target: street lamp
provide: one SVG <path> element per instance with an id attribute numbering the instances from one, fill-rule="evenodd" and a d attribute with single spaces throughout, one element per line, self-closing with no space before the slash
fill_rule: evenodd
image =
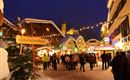
<path id="1" fill-rule="evenodd" d="M 21 29 L 21 39 L 20 50 L 20 55 L 22 52 L 22 46 L 23 36 L 25 32 L 25 29 Z"/>

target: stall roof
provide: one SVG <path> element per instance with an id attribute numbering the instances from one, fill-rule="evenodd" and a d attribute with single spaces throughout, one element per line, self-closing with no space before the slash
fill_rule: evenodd
<path id="1" fill-rule="evenodd" d="M 71 39 L 75 41 L 75 40 L 72 36 L 68 35 L 67 35 L 64 37 L 59 39 L 60 44 L 67 42 L 70 38 Z"/>
<path id="2" fill-rule="evenodd" d="M 40 47 L 36 49 L 36 51 L 46 49 L 50 50 L 55 47 L 51 46 L 42 46 L 44 47 Z"/>
<path id="3" fill-rule="evenodd" d="M 95 47 L 95 50 L 98 50 L 96 51 L 101 50 L 114 50 L 114 47 L 110 46 L 104 46 L 106 47 L 102 46 L 98 46 L 100 47 Z"/>
<path id="4" fill-rule="evenodd" d="M 20 22 L 22 23 L 26 22 L 24 23 L 37 23 L 48 24 L 52 24 L 64 38 L 65 36 L 58 27 L 53 21 L 49 20 L 36 19 L 30 18 L 26 18 Z"/>
<path id="5" fill-rule="evenodd" d="M 4 24 L 8 25 L 9 27 L 16 31 L 17 31 L 17 29 L 13 23 L 8 20 L 4 17 Z"/>

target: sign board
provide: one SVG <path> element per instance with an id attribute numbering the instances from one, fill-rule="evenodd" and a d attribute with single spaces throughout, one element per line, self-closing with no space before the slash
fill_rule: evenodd
<path id="1" fill-rule="evenodd" d="M 21 36 L 17 35 L 16 38 L 16 43 L 21 44 L 32 44 L 45 45 L 50 43 L 48 39 L 44 39 L 39 37 L 35 37 Z"/>

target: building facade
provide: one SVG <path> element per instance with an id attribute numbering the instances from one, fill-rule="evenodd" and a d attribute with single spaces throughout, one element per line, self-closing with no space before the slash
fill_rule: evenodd
<path id="1" fill-rule="evenodd" d="M 130 49 L 127 45 L 130 45 L 129 42 L 130 26 L 130 0 L 108 0 L 107 9 L 108 7 L 108 14 L 107 23 L 108 21 L 107 27 L 109 32 L 109 36 L 111 45 L 115 46 L 117 49 L 127 50 Z"/>
<path id="2" fill-rule="evenodd" d="M 36 37 L 40 37 L 40 38 L 49 40 L 50 43 L 47 45 L 52 46 L 57 46 L 59 43 L 59 38 L 65 37 L 65 36 L 54 22 L 55 21 L 47 20 L 38 19 L 30 18 L 26 18 L 21 21 L 20 22 L 21 27 L 25 29 L 26 31 L 24 34 L 24 36 L 26 36 L 30 37 L 28 36 L 32 37 L 30 36 Z M 20 28 L 19 29 L 20 31 Z"/>
<path id="3" fill-rule="evenodd" d="M 17 27 L 11 22 L 5 18 L 3 18 L 3 23 L 1 27 L 0 28 L 0 36 L 2 36 L 4 38 L 14 38 L 17 33 Z"/>
<path id="4" fill-rule="evenodd" d="M 109 46 L 110 44 L 109 43 L 110 39 L 109 38 L 109 34 L 107 26 L 107 23 L 104 23 L 101 28 L 101 42 L 102 44 L 101 45 L 105 46 Z"/>

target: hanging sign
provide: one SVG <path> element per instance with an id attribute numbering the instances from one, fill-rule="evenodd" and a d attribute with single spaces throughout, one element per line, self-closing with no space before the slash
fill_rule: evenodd
<path id="1" fill-rule="evenodd" d="M 17 35 L 16 38 L 16 43 L 21 44 L 34 44 L 45 45 L 50 43 L 48 39 L 44 39 L 40 37 L 33 37 L 25 36 L 21 36 Z"/>

